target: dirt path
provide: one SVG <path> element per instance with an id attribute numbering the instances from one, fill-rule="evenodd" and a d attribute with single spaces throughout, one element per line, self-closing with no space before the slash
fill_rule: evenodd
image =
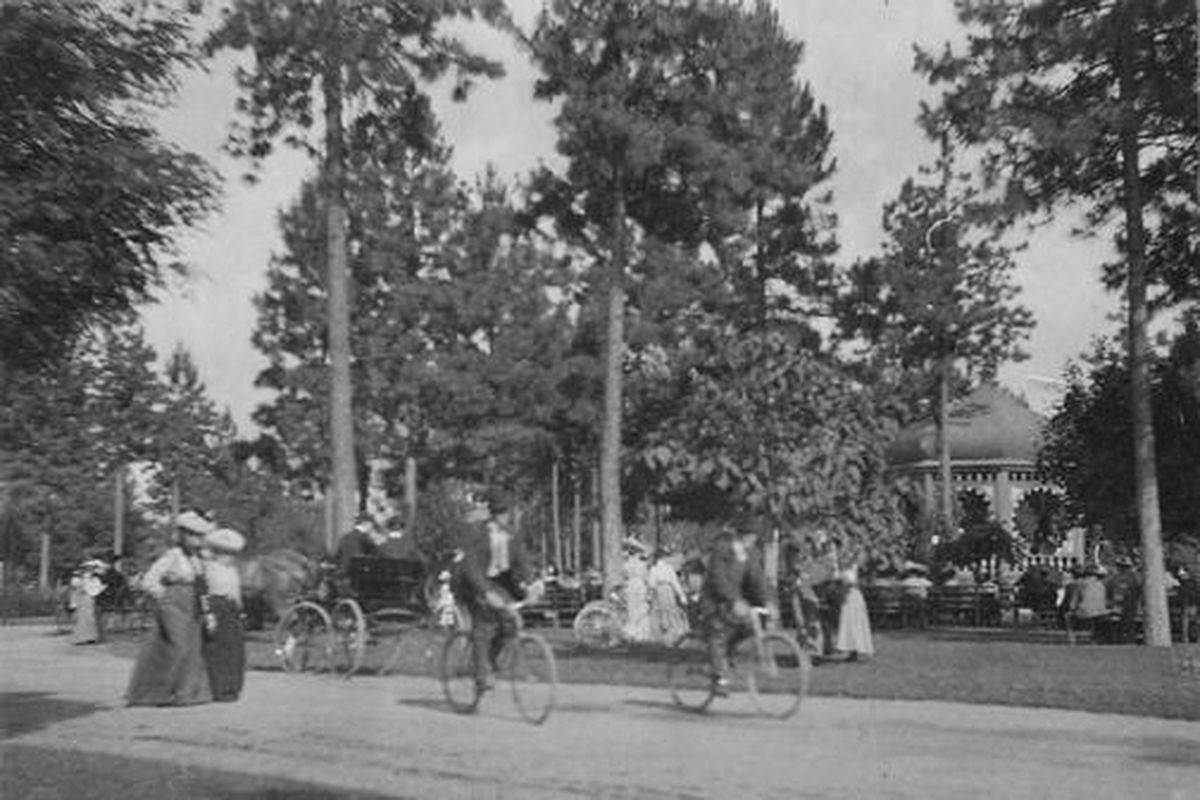
<path id="1" fill-rule="evenodd" d="M 814 797 L 1087 797 L 1195 799 L 1200 783 L 1200 724 L 1108 715 L 951 704 L 809 699 L 797 718 L 783 723 L 757 719 L 736 697 L 704 717 L 678 713 L 662 691 L 608 686 L 563 685 L 556 714 L 540 729 L 522 723 L 504 692 L 488 697 L 479 715 L 466 718 L 447 711 L 434 680 L 406 677 L 340 679 L 328 676 L 251 672 L 242 702 L 176 709 L 125 709 L 119 702 L 131 664 L 97 649 L 74 647 L 42 628 L 0 628 L 0 713 L 5 775 L 0 794 L 36 789 L 41 799 L 114 796 L 131 790 L 104 765 L 129 761 L 129 781 L 158 782 L 166 797 L 484 797 L 791 798 Z M 196 774 L 224 775 L 197 783 Z M 71 762 L 71 771 L 52 767 Z"/>

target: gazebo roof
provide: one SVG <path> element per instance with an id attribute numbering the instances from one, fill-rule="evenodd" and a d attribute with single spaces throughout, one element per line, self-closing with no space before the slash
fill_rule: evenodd
<path id="1" fill-rule="evenodd" d="M 991 461 L 1035 463 L 1045 419 L 1008 391 L 994 384 L 984 383 L 969 395 L 951 404 L 948 429 L 951 460 L 972 462 Z M 901 431 L 887 449 L 887 460 L 893 466 L 912 465 L 938 459 L 935 419 L 928 419 L 913 424 Z"/>

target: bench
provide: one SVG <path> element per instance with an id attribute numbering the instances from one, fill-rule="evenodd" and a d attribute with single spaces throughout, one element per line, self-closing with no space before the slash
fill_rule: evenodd
<path id="1" fill-rule="evenodd" d="M 980 594 L 976 586 L 967 586 L 945 585 L 931 588 L 929 594 L 929 605 L 932 624 L 980 626 Z"/>
<path id="2" fill-rule="evenodd" d="M 878 585 L 864 585 L 862 589 L 872 627 L 876 628 L 897 627 L 903 626 L 904 622 L 902 603 L 902 590 L 900 586 Z"/>
<path id="3" fill-rule="evenodd" d="M 582 587 L 576 588 L 562 586 L 556 582 L 545 583 L 543 597 L 535 604 L 525 606 L 522 610 L 522 616 L 528 624 L 546 624 L 557 628 L 571 625 L 575 617 L 586 603 L 585 593 Z"/>

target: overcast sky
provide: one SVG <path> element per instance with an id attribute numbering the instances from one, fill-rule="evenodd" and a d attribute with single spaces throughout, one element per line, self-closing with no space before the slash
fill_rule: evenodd
<path id="1" fill-rule="evenodd" d="M 921 99 L 932 99 L 935 91 L 912 72 L 913 43 L 934 47 L 959 36 L 950 0 L 780 0 L 780 16 L 789 34 L 806 44 L 800 75 L 830 112 L 838 170 L 832 182 L 843 264 L 879 249 L 881 207 L 933 152 L 913 122 Z M 184 256 L 196 270 L 191 279 L 174 283 L 161 302 L 143 313 L 149 339 L 164 359 L 179 343 L 193 354 L 213 400 L 231 409 L 242 433 L 247 435 L 251 410 L 270 396 L 253 388 L 254 376 L 267 364 L 249 342 L 255 320 L 251 297 L 265 288 L 264 273 L 271 253 L 280 247 L 276 218 L 313 165 L 297 153 L 284 151 L 267 162 L 258 183 L 250 187 L 238 179 L 247 166 L 221 153 L 236 97 L 228 57 L 212 65 L 209 74 L 187 75 L 178 105 L 160 119 L 164 135 L 209 159 L 224 177 L 224 206 L 205 226 L 183 235 Z M 1111 255 L 1107 242 L 1070 240 L 1064 226 L 1037 234 L 1018 258 L 1022 302 L 1033 311 L 1037 325 L 1026 347 L 1031 360 L 1002 368 L 1000 381 L 1044 412 L 1053 398 L 1053 385 L 1067 359 L 1077 357 L 1097 334 L 1114 332 L 1118 301 L 1099 288 L 1099 264 Z M 444 86 L 431 91 L 447 139 L 454 149 L 453 165 L 462 178 L 469 179 L 491 162 L 504 177 L 523 176 L 541 160 L 553 160 L 552 108 L 531 101 L 534 71 L 503 37 L 489 30 L 471 34 L 477 48 L 508 63 L 506 78 L 478 86 L 467 103 L 452 103 Z M 529 22 L 542 0 L 509 0 L 519 21 Z"/>

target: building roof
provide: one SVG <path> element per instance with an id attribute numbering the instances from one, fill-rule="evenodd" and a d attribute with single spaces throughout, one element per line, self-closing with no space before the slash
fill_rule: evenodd
<path id="1" fill-rule="evenodd" d="M 950 408 L 949 437 L 951 461 L 993 461 L 1035 463 L 1045 419 L 1008 391 L 994 384 L 984 383 L 966 397 L 952 403 Z M 927 419 L 913 424 L 902 430 L 887 449 L 887 460 L 893 466 L 913 465 L 938 458 L 935 419 Z"/>

